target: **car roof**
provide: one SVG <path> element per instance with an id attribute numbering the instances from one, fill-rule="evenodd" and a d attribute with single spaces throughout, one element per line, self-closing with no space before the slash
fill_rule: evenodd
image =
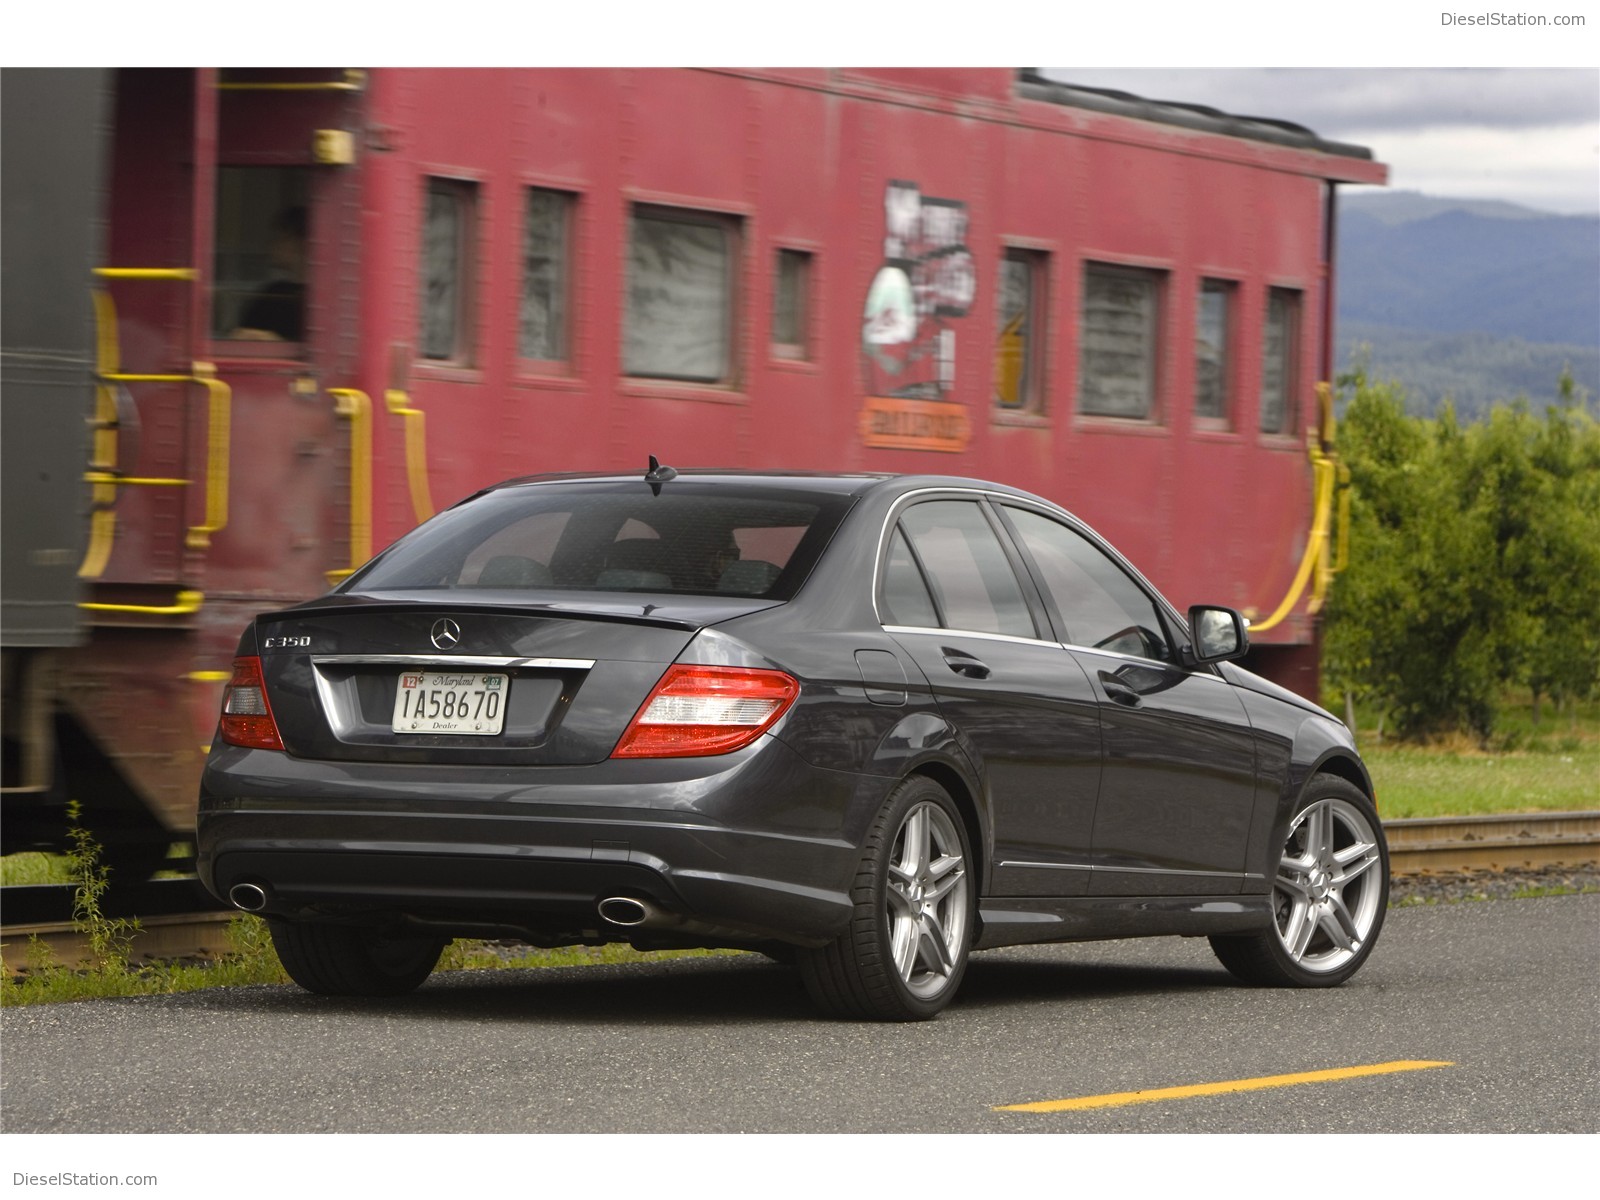
<path id="1" fill-rule="evenodd" d="M 1029 494 L 1008 485 L 964 477 L 937 475 L 915 475 L 875 472 L 833 472 L 720 468 L 679 468 L 667 479 L 654 481 L 647 479 L 644 472 L 568 472 L 531 475 L 509 479 L 483 490 L 494 491 L 517 487 L 552 484 L 587 484 L 657 482 L 668 488 L 675 479 L 691 480 L 697 483 L 719 483 L 859 496 L 882 487 L 896 492 L 943 487 L 985 489 L 1025 496 Z"/>

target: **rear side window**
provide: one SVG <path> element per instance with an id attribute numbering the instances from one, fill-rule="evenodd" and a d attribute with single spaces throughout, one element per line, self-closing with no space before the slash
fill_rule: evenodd
<path id="1" fill-rule="evenodd" d="M 526 485 L 491 491 L 441 515 L 404 538 L 339 590 L 541 589 L 701 594 L 788 599 L 799 588 L 850 505 L 849 496 L 771 488 L 732 488 L 680 480 L 655 493 L 644 483 Z"/>
<path id="2" fill-rule="evenodd" d="M 882 595 L 883 618 L 886 623 L 910 627 L 937 628 L 940 622 L 925 580 L 900 529 L 896 528 L 891 538 L 885 566 Z"/>
<path id="3" fill-rule="evenodd" d="M 946 628 L 1033 638 L 1037 632 L 1019 584 L 994 531 L 978 504 L 967 501 L 928 501 L 909 508 L 899 523 L 924 570 Z"/>

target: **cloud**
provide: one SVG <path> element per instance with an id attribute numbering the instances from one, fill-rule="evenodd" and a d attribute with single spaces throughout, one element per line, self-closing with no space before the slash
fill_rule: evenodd
<path id="1" fill-rule="evenodd" d="M 1391 186 L 1441 196 L 1506 200 L 1555 212 L 1592 214 L 1600 210 L 1600 71 L 1572 69 L 1506 69 L 1382 68 L 1083 70 L 1050 67 L 1043 72 L 1050 78 L 1131 92 L 1149 99 L 1203 104 L 1237 115 L 1270 117 L 1298 122 L 1325 138 L 1366 146 L 1391 167 Z"/>
<path id="2" fill-rule="evenodd" d="M 1329 138 L 1344 138 L 1352 130 L 1424 130 L 1472 127 L 1521 129 L 1550 126 L 1593 125 L 1600 120 L 1600 72 L 1578 69 L 1416 69 L 1372 68 L 1111 70 L 1048 68 L 1043 73 L 1054 79 L 1125 90 L 1149 98 L 1204 104 L 1238 115 L 1268 116 L 1296 121 Z"/>
<path id="3" fill-rule="evenodd" d="M 1593 129 L 1566 127 L 1525 130 L 1501 128 L 1458 127 L 1443 130 L 1353 131 L 1350 140 L 1371 147 L 1376 158 L 1391 164 L 1390 187 L 1439 196 L 1500 199 L 1561 213 L 1594 214 L 1600 206 L 1600 152 Z"/>

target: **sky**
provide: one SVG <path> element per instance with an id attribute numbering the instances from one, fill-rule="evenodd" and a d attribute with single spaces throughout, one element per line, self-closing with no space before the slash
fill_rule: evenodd
<path id="1" fill-rule="evenodd" d="M 1388 188 L 1456 198 L 1503 200 L 1554 213 L 1596 215 L 1600 204 L 1600 70 L 1575 68 L 1348 68 L 1122 69 L 1064 67 L 1042 69 L 1052 79 L 1135 93 L 1148 98 L 1202 104 L 1235 114 L 1294 120 L 1329 140 L 1364 145 L 1391 168 Z"/>

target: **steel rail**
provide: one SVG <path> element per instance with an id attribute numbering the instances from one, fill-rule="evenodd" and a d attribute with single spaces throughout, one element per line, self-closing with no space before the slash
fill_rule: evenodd
<path id="1" fill-rule="evenodd" d="M 1400 819 L 1384 822 L 1394 876 L 1445 875 L 1479 871 L 1501 872 L 1559 867 L 1578 868 L 1600 864 L 1600 811 L 1582 811 Z M 166 911 L 140 918 L 141 932 L 133 938 L 132 955 L 137 959 L 214 958 L 228 950 L 224 929 L 236 914 L 230 911 L 199 911 L 198 887 L 190 884 L 192 898 L 187 905 L 168 896 L 158 906 Z M 56 893 L 41 904 L 33 900 L 15 907 L 27 920 L 0 925 L 0 946 L 8 973 L 26 966 L 31 941 L 35 936 L 50 949 L 58 963 L 76 962 L 87 950 L 86 940 L 63 915 L 72 902 L 70 885 L 19 890 Z M 58 912 L 43 911 L 53 905 Z"/>
<path id="2" fill-rule="evenodd" d="M 1456 873 L 1477 870 L 1503 871 L 1589 865 L 1600 862 L 1600 810 L 1400 819 L 1384 822 L 1393 875 Z"/>

